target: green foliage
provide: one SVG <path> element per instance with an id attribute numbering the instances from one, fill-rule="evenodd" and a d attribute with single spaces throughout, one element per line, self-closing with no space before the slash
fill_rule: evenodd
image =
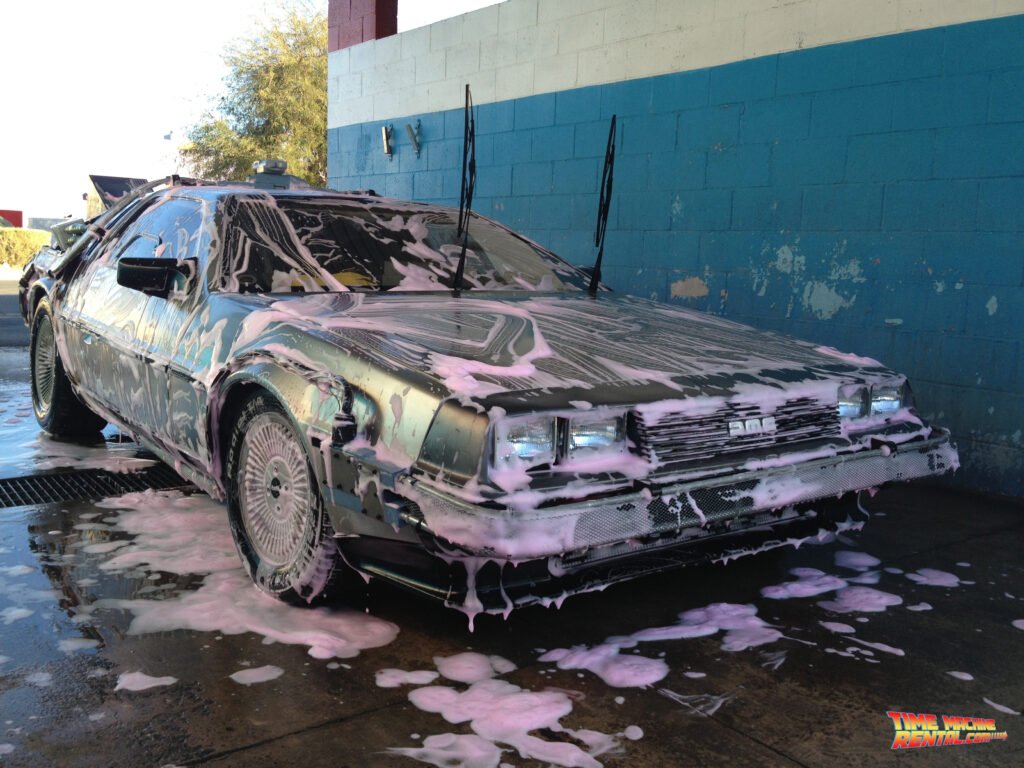
<path id="1" fill-rule="evenodd" d="M 288 172 L 319 186 L 326 186 L 327 44 L 327 18 L 325 12 L 300 5 L 290 5 L 279 17 L 270 19 L 254 38 L 238 40 L 226 52 L 224 58 L 230 71 L 226 79 L 227 94 L 222 97 L 217 113 L 209 113 L 189 131 L 189 143 L 180 150 L 183 161 L 198 176 L 214 179 L 243 179 L 251 174 L 253 162 L 263 159 L 282 159 L 288 161 Z"/>
<path id="2" fill-rule="evenodd" d="M 16 228 L 2 228 L 0 232 L 0 263 L 20 268 L 26 264 L 42 246 L 50 242 L 50 233 L 46 231 Z"/>

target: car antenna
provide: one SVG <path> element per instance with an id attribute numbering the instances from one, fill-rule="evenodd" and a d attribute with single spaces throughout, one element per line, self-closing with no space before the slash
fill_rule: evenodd
<path id="1" fill-rule="evenodd" d="M 476 179 L 475 140 L 475 122 L 470 87 L 468 82 L 465 87 L 464 136 L 462 174 L 460 197 L 459 215 L 456 235 L 463 238 L 458 262 L 453 282 L 453 289 L 456 293 L 461 291 L 464 273 L 466 253 L 468 242 L 468 227 Z"/>
<path id="2" fill-rule="evenodd" d="M 589 287 L 590 296 L 596 296 L 601 277 L 601 268 L 603 257 L 606 228 L 611 201 L 615 155 L 616 115 L 612 114 L 604 165 L 601 181 L 597 220 L 595 235 L 595 245 L 598 249 L 596 261 L 592 271 Z"/>

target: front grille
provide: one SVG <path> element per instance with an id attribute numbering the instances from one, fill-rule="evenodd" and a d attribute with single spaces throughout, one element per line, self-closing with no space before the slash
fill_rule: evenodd
<path id="1" fill-rule="evenodd" d="M 836 437 L 840 434 L 839 419 L 835 407 L 810 398 L 801 398 L 788 401 L 771 412 L 765 412 L 754 404 L 727 404 L 710 415 L 666 414 L 648 423 L 641 415 L 636 418 L 636 430 L 640 443 L 659 464 L 658 474 L 679 470 L 683 465 L 704 462 L 718 457 L 753 452 L 813 440 Z M 765 416 L 774 416 L 776 427 L 773 433 L 730 435 L 729 422 L 761 418 Z"/>
<path id="2" fill-rule="evenodd" d="M 187 488 L 191 485 L 163 463 L 139 471 L 116 473 L 100 470 L 82 470 L 0 479 L 0 508 L 40 504 L 91 500 L 151 489 Z"/>

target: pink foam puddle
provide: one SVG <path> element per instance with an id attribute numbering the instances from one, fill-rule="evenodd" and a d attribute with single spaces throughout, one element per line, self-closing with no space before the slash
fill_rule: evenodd
<path id="1" fill-rule="evenodd" d="M 982 698 L 984 702 L 996 710 L 1009 715 L 1018 716 L 1022 713 L 1011 708 L 993 701 L 985 697 Z"/>
<path id="2" fill-rule="evenodd" d="M 819 624 L 833 633 L 846 634 L 851 634 L 856 631 L 854 627 L 844 623 L 820 621 Z"/>
<path id="3" fill-rule="evenodd" d="M 224 508 L 204 495 L 185 496 L 181 493 L 146 491 L 100 502 L 100 506 L 118 510 L 115 528 L 134 536 L 104 561 L 100 568 L 114 572 L 141 567 L 174 574 L 206 574 L 201 588 L 167 599 L 101 599 L 81 613 L 107 608 L 130 610 L 135 615 L 127 632 L 134 634 L 180 630 L 217 631 L 227 634 L 258 633 L 265 641 L 307 646 L 314 658 L 353 657 L 363 650 L 392 643 L 398 632 L 397 625 L 351 609 L 307 609 L 287 605 L 257 590 L 242 568 L 235 551 Z"/>
<path id="4" fill-rule="evenodd" d="M 766 587 L 761 590 L 761 594 L 765 597 L 778 600 L 809 597 L 845 588 L 849 585 L 846 580 L 826 574 L 819 570 L 812 568 L 793 568 L 790 573 L 798 577 L 797 580 Z"/>
<path id="5" fill-rule="evenodd" d="M 835 600 L 819 601 L 818 605 L 830 611 L 837 613 L 870 612 L 884 612 L 888 607 L 901 604 L 903 601 L 901 597 L 866 586 L 853 586 L 840 590 L 837 594 Z"/>
<path id="6" fill-rule="evenodd" d="M 852 584 L 864 584 L 869 585 L 878 584 L 881 579 L 881 572 L 876 570 L 874 571 L 866 571 L 862 572 L 856 576 L 848 578 L 847 581 Z"/>
<path id="7" fill-rule="evenodd" d="M 47 672 L 36 672 L 25 676 L 25 682 L 34 686 L 44 688 L 52 686 L 53 680 L 52 674 Z"/>
<path id="8" fill-rule="evenodd" d="M 245 685 L 251 685 L 270 681 L 278 678 L 284 674 L 284 669 L 273 665 L 266 665 L 256 668 L 244 669 L 234 673 L 229 676 L 234 682 Z"/>
<path id="9" fill-rule="evenodd" d="M 10 607 L 0 611 L 0 624 L 8 625 L 33 615 L 34 611 L 30 609 L 15 607 Z"/>
<path id="10" fill-rule="evenodd" d="M 933 610 L 933 608 L 928 602 L 922 602 L 914 605 L 908 605 L 906 610 L 917 612 Z"/>
<path id="11" fill-rule="evenodd" d="M 866 553 L 857 551 L 842 550 L 835 553 L 835 565 L 852 570 L 865 571 L 880 565 L 880 560 Z"/>
<path id="12" fill-rule="evenodd" d="M 185 629 L 222 632 L 229 635 L 252 633 L 264 636 L 264 641 L 307 646 L 312 657 L 322 659 L 355 657 L 363 650 L 389 644 L 397 636 L 398 628 L 393 624 L 353 610 L 320 608 L 308 609 L 289 606 L 258 591 L 241 569 L 231 572 L 221 572 L 208 575 L 199 589 L 168 600 L 128 600 L 106 599 L 97 601 L 96 606 L 125 609 L 135 613 L 128 630 L 129 635 Z"/>
<path id="13" fill-rule="evenodd" d="M 66 653 L 72 653 L 83 650 L 89 650 L 97 648 L 100 644 L 97 640 L 86 638 L 71 638 L 62 640 L 58 642 L 58 649 Z"/>
<path id="14" fill-rule="evenodd" d="M 474 734 L 463 734 L 445 733 L 426 737 L 422 747 L 402 748 L 390 748 L 389 752 L 411 758 L 435 766 L 451 766 L 455 768 L 493 768 L 499 765 L 504 750 L 491 741 Z"/>
<path id="15" fill-rule="evenodd" d="M 401 669 L 387 668 L 376 672 L 375 681 L 377 686 L 383 688 L 393 688 L 405 685 L 427 685 L 435 681 L 439 676 L 438 672 L 427 670 L 406 671 Z"/>
<path id="16" fill-rule="evenodd" d="M 408 696 L 410 702 L 423 711 L 439 714 L 448 722 L 454 724 L 468 723 L 473 734 L 446 733 L 428 736 L 419 747 L 388 749 L 391 753 L 405 756 L 436 766 L 460 766 L 464 768 L 493 768 L 499 764 L 502 754 L 512 748 L 523 758 L 551 765 L 578 768 L 601 768 L 596 757 L 618 746 L 619 738 L 634 739 L 642 737 L 642 729 L 629 725 L 622 734 L 610 735 L 587 729 L 575 730 L 566 728 L 559 722 L 573 711 L 573 701 L 567 692 L 551 689 L 535 692 L 494 677 L 515 669 L 515 665 L 501 657 L 468 652 L 435 659 L 439 674 L 469 687 L 464 690 L 436 684 L 413 689 Z M 546 739 L 532 734 L 535 730 L 567 734 L 574 742 Z M 410 678 L 413 674 L 394 669 L 395 675 L 378 675 L 378 683 Z"/>
<path id="17" fill-rule="evenodd" d="M 177 492 L 161 492 L 149 490 L 100 501 L 97 506 L 118 510 L 115 527 L 136 537 L 118 553 L 101 564 L 102 570 L 119 571 L 146 565 L 152 570 L 181 574 L 201 574 L 240 569 L 240 565 L 228 525 L 225 507 L 204 495 L 184 495 Z"/>
<path id="18" fill-rule="evenodd" d="M 721 645 L 723 650 L 738 651 L 774 642 L 782 637 L 782 633 L 772 627 L 758 617 L 756 607 L 749 604 L 714 603 L 705 607 L 689 610 L 680 615 L 680 621 L 677 625 L 642 630 L 631 635 L 630 639 L 637 641 L 654 641 L 692 638 L 712 635 L 724 630 L 725 636 Z"/>
<path id="19" fill-rule="evenodd" d="M 662 659 L 653 659 L 642 656 L 621 654 L 619 645 L 607 643 L 592 648 L 578 647 L 571 649 L 555 649 L 541 656 L 539 660 L 543 662 L 555 662 L 560 669 L 567 670 L 585 669 L 597 675 L 609 686 L 618 688 L 629 687 L 645 687 L 661 680 L 670 672 L 668 666 Z"/>
<path id="20" fill-rule="evenodd" d="M 1011 622 L 1012 626 L 1020 630 L 1024 631 L 1024 619 L 1018 619 L 1020 620 L 1015 620 Z"/>
<path id="21" fill-rule="evenodd" d="M 177 682 L 177 679 L 169 676 L 157 677 L 147 675 L 141 672 L 128 672 L 119 675 L 117 684 L 114 690 L 140 691 L 156 687 L 161 687 L 171 685 Z"/>
<path id="22" fill-rule="evenodd" d="M 922 568 L 915 572 L 906 574 L 907 578 L 921 585 L 943 587 L 951 588 L 959 586 L 963 582 L 954 574 L 936 569 L 926 568 Z"/>
<path id="23" fill-rule="evenodd" d="M 15 566 L 12 566 L 0 568 L 0 575 L 15 577 L 26 575 L 33 572 L 35 570 L 32 566 L 26 565 L 19 565 Z"/>
<path id="24" fill-rule="evenodd" d="M 623 654 L 621 650 L 635 647 L 638 643 L 703 637 L 725 632 L 720 648 L 727 651 L 740 651 L 774 642 L 782 637 L 782 633 L 759 618 L 755 606 L 724 603 L 717 603 L 681 613 L 679 624 L 644 629 L 625 637 L 610 638 L 605 643 L 589 648 L 583 646 L 550 650 L 540 657 L 539 661 L 554 662 L 562 670 L 585 669 L 600 677 L 607 685 L 614 687 L 643 687 L 654 684 L 667 676 L 670 667 L 663 660 L 632 654 Z"/>
<path id="25" fill-rule="evenodd" d="M 130 472 L 156 465 L 156 460 L 133 456 L 121 449 L 105 445 L 91 446 L 58 441 L 41 434 L 36 441 L 36 457 L 33 462 L 33 467 L 37 469 L 72 468 L 102 470 L 118 473 Z"/>
<path id="26" fill-rule="evenodd" d="M 440 674 L 446 678 L 453 681 L 470 684 L 514 671 L 517 667 L 508 660 L 496 655 L 485 656 L 478 653 L 466 652 L 447 657 L 434 657 L 434 662 Z"/>
<path id="27" fill-rule="evenodd" d="M 957 679 L 965 681 L 970 681 L 974 680 L 973 676 L 969 673 L 958 671 L 947 671 L 946 674 Z"/>

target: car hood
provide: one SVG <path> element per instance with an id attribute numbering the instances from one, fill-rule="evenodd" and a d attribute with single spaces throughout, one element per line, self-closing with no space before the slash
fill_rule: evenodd
<path id="1" fill-rule="evenodd" d="M 735 382 L 771 383 L 860 378 L 858 374 L 886 372 L 875 360 L 859 358 L 680 307 L 630 297 L 601 294 L 595 299 L 584 294 L 474 293 L 455 298 L 449 293 L 305 294 L 290 296 L 239 296 L 236 301 L 255 304 L 243 328 L 241 341 L 253 342 L 270 327 L 290 326 L 394 370 L 414 370 L 443 385 L 452 395 L 494 399 L 506 394 L 570 389 L 593 393 L 640 387 L 659 390 L 658 397 L 734 388 Z"/>

